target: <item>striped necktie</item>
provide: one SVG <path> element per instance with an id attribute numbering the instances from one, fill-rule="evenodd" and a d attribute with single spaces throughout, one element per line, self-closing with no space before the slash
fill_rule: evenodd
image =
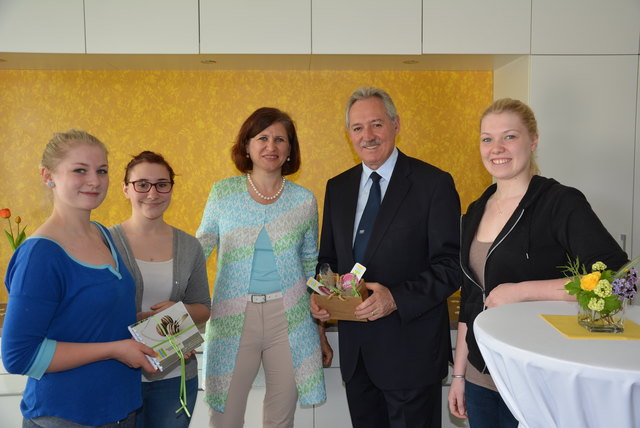
<path id="1" fill-rule="evenodd" d="M 380 182 L 381 176 L 375 171 L 371 173 L 370 177 L 372 181 L 368 199 L 357 230 L 353 250 L 354 258 L 356 262 L 361 262 L 363 261 L 366 250 L 379 209 L 381 201 L 381 195 Z"/>

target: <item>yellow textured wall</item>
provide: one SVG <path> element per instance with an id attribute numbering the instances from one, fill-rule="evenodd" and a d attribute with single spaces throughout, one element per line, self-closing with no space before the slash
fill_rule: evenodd
<path id="1" fill-rule="evenodd" d="M 352 90 L 363 85 L 378 86 L 388 91 L 394 99 L 402 120 L 398 146 L 406 154 L 420 158 L 452 173 L 464 208 L 491 182 L 478 157 L 478 119 L 481 112 L 492 100 L 492 72 L 399 71 L 7 71 L 0 71 L 0 208 L 10 207 L 14 215 L 20 215 L 31 231 L 46 218 L 51 208 L 49 196 L 39 178 L 38 167 L 42 150 L 53 132 L 76 128 L 85 129 L 102 140 L 109 148 L 111 187 L 107 199 L 92 217 L 108 226 L 128 218 L 130 208 L 120 189 L 123 169 L 130 156 L 146 149 L 162 152 L 178 174 L 171 208 L 166 216 L 167 222 L 195 234 L 211 183 L 237 173 L 230 160 L 229 149 L 242 121 L 259 106 L 274 106 L 290 113 L 296 122 L 302 150 L 302 169 L 291 179 L 315 191 L 321 212 L 326 180 L 358 162 L 344 130 L 344 105 Z M 0 273 L 3 277 L 12 250 L 3 236 L 0 242 Z M 6 301 L 6 289 L 0 287 L 0 301 Z M 208 264 L 213 275 L 213 263 Z"/>

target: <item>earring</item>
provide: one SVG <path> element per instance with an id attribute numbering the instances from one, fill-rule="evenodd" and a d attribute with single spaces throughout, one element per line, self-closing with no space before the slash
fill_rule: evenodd
<path id="1" fill-rule="evenodd" d="M 291 158 L 289 157 L 288 156 L 286 160 L 288 161 L 291 161 Z"/>
<path id="2" fill-rule="evenodd" d="M 50 188 L 54 188 L 55 186 L 55 182 L 51 181 L 48 181 L 46 185 Z"/>
<path id="3" fill-rule="evenodd" d="M 246 158 L 250 158 L 250 156 L 247 152 L 246 157 Z"/>

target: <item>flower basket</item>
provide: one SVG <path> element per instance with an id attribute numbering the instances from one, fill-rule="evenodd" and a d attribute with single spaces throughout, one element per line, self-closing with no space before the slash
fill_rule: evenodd
<path id="1" fill-rule="evenodd" d="M 367 322 L 367 319 L 359 319 L 355 318 L 355 308 L 369 297 L 369 290 L 366 288 L 364 280 L 360 280 L 357 287 L 360 296 L 343 296 L 334 292 L 329 295 L 316 295 L 315 300 L 319 307 L 328 311 L 331 315 L 331 319 L 336 320 L 341 320 Z"/>

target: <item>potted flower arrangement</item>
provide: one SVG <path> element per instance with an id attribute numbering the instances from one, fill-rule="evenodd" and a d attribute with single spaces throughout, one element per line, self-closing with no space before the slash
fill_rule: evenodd
<path id="1" fill-rule="evenodd" d="M 578 259 L 574 262 L 569 261 L 568 265 L 564 267 L 565 272 L 570 279 L 565 285 L 566 291 L 571 295 L 575 295 L 579 306 L 578 323 L 590 331 L 597 332 L 619 333 L 624 331 L 624 316 L 625 308 L 637 293 L 638 273 L 635 267 L 640 261 L 640 256 L 624 266 L 616 272 L 609 270 L 605 264 L 601 262 L 594 263 L 591 268 L 591 273 L 587 273 L 585 266 L 580 264 Z"/>

